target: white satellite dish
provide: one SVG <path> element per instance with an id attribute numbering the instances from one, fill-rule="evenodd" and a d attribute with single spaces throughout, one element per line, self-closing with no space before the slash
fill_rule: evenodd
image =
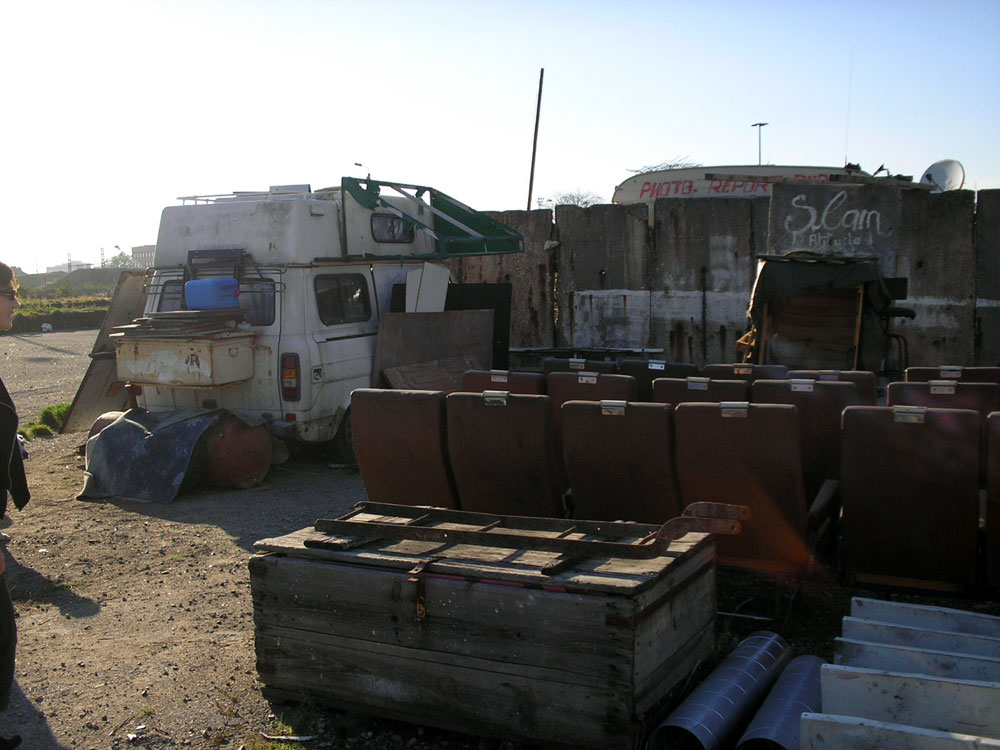
<path id="1" fill-rule="evenodd" d="M 965 173 L 962 164 L 956 160 L 948 159 L 936 162 L 926 169 L 919 182 L 935 186 L 931 193 L 938 193 L 953 190 L 961 189 L 964 183 Z"/>

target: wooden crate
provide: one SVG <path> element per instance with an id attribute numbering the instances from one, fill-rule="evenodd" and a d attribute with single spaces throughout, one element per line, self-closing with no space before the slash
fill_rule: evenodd
<path id="1" fill-rule="evenodd" d="M 636 748 L 650 723 L 660 719 L 671 694 L 712 651 L 715 607 L 715 554 L 711 535 L 691 532 L 670 543 L 664 554 L 649 559 L 577 558 L 550 551 L 428 541 L 338 537 L 307 529 L 258 543 L 249 564 L 254 607 L 257 666 L 268 699 L 312 700 L 340 708 L 489 737 L 596 748 Z M 562 571 L 548 576 L 542 568 L 555 562 Z"/>

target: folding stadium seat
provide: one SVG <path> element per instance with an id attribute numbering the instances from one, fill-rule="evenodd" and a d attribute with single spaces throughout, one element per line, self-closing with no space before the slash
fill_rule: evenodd
<path id="1" fill-rule="evenodd" d="M 838 480 L 840 475 L 841 420 L 845 407 L 864 404 L 854 383 L 843 381 L 819 381 L 807 379 L 784 380 L 757 380 L 751 386 L 751 399 L 753 403 L 778 403 L 795 405 L 799 410 L 802 433 L 803 471 L 807 496 L 815 496 L 825 480 Z"/>
<path id="2" fill-rule="evenodd" d="M 977 555 L 981 418 L 972 410 L 913 407 L 867 407 L 848 407 L 843 415 L 841 488 L 845 563 L 859 581 L 923 588 L 958 589 L 974 586 L 977 573 Z"/>
<path id="3" fill-rule="evenodd" d="M 469 370 L 464 373 L 462 383 L 462 391 L 480 393 L 487 390 L 501 390 L 511 393 L 545 395 L 545 380 L 542 374 L 534 372 L 523 372 L 500 370 Z"/>
<path id="4" fill-rule="evenodd" d="M 631 376 L 590 372 L 557 372 L 550 372 L 546 377 L 547 392 L 552 400 L 557 456 L 565 478 L 565 470 L 562 444 L 561 405 L 569 400 L 588 400 L 592 401 L 611 400 L 632 401 L 636 400 L 637 390 L 636 381 Z"/>
<path id="5" fill-rule="evenodd" d="M 1000 412 L 995 412 L 988 415 L 987 426 L 986 472 L 987 480 L 986 537 L 986 582 L 996 593 L 1000 593 Z"/>
<path id="6" fill-rule="evenodd" d="M 906 382 L 925 382 L 931 380 L 952 380 L 962 382 L 979 382 L 1000 384 L 1000 367 L 991 367 L 987 366 L 975 367 L 947 366 L 932 367 L 922 366 L 913 366 L 906 369 L 905 378 Z"/>
<path id="7" fill-rule="evenodd" d="M 359 468 L 369 499 L 378 502 L 459 508 L 458 501 L 449 461 L 445 428 L 445 393 L 436 391 L 363 389 L 353 391 L 351 402 L 353 441 Z"/>
<path id="8" fill-rule="evenodd" d="M 460 392 L 449 394 L 446 399 L 448 450 L 462 510 L 524 516 L 560 517 L 564 515 L 562 496 L 566 489 L 556 456 L 552 402 L 549 396 L 514 394 L 498 391 L 487 391 L 480 394 Z"/>
<path id="9" fill-rule="evenodd" d="M 991 412 L 1000 410 L 1000 384 L 990 383 L 943 380 L 932 380 L 920 382 L 896 382 L 888 384 L 887 393 L 887 406 L 905 405 L 920 406 L 934 408 L 970 409 L 978 412 L 983 419 Z"/>
<path id="10" fill-rule="evenodd" d="M 703 366 L 702 375 L 714 379 L 732 379 L 745 380 L 751 382 L 758 379 L 782 379 L 787 377 L 787 366 L 777 364 L 766 364 L 735 363 L 731 364 L 708 364 Z"/>
<path id="11" fill-rule="evenodd" d="M 688 402 L 748 401 L 750 392 L 748 380 L 721 380 L 702 377 L 688 377 L 683 379 L 671 378 L 658 378 L 653 381 L 653 401 L 662 403 L 678 404 Z"/>
<path id="12" fill-rule="evenodd" d="M 542 359 L 543 374 L 547 376 L 551 372 L 596 372 L 606 374 L 616 374 L 618 370 L 617 362 L 612 361 L 575 358 L 561 358 L 551 357 Z"/>
<path id="13" fill-rule="evenodd" d="M 563 445 L 567 473 L 572 493 L 575 518 L 597 520 L 623 520 L 660 524 L 682 513 L 682 509 L 674 471 L 672 406 L 665 404 L 613 401 L 574 401 L 565 402 L 562 407 Z"/>
<path id="14" fill-rule="evenodd" d="M 811 379 L 823 381 L 845 381 L 854 383 L 858 390 L 861 401 L 858 405 L 877 405 L 877 379 L 874 372 L 859 370 L 792 370 L 787 373 L 787 379 Z"/>
<path id="15" fill-rule="evenodd" d="M 803 574 L 810 568 L 815 532 L 820 529 L 832 508 L 830 496 L 816 498 L 807 512 L 802 467 L 799 411 L 795 406 L 780 404 L 750 404 L 744 403 L 681 403 L 674 408 L 676 472 L 683 502 L 713 501 L 749 506 L 752 517 L 744 523 L 741 534 L 716 538 L 716 546 L 719 564 L 789 575 Z"/>
<path id="16" fill-rule="evenodd" d="M 637 401 L 649 402 L 653 400 L 652 389 L 652 381 L 658 378 L 682 378 L 699 375 L 699 368 L 691 363 L 671 363 L 659 360 L 623 359 L 619 364 L 619 373 L 636 378 L 637 386 Z"/>

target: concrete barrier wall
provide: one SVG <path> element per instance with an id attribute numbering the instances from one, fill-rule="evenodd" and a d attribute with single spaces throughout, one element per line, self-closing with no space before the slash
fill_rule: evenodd
<path id="1" fill-rule="evenodd" d="M 977 364 L 987 366 L 1000 366 L 1000 190 L 986 190 L 978 192 L 975 227 L 976 275 L 976 292 L 974 345 Z"/>
<path id="2" fill-rule="evenodd" d="M 526 235 L 525 255 L 451 261 L 458 281 L 511 281 L 515 288 L 511 343 L 515 347 L 549 346 L 649 348 L 662 350 L 667 360 L 698 363 L 736 361 L 735 341 L 748 329 L 746 311 L 756 270 L 756 256 L 768 253 L 769 198 L 692 200 L 670 198 L 657 200 L 650 215 L 647 204 L 556 207 L 554 226 L 550 211 L 512 211 L 491 215 Z M 894 326 L 910 340 L 910 364 L 996 365 L 1000 360 L 1000 190 L 980 191 L 978 206 L 971 190 L 932 195 L 922 189 L 892 189 L 880 210 L 892 213 L 893 233 L 882 265 L 884 274 L 909 277 L 909 298 L 896 304 L 917 310 L 914 321 L 897 320 Z M 555 250 L 544 249 L 549 239 L 559 239 Z"/>
<path id="3" fill-rule="evenodd" d="M 555 304 L 554 292 L 557 260 L 553 251 L 544 249 L 554 235 L 552 212 L 548 210 L 489 212 L 490 217 L 522 233 L 525 241 L 524 254 L 500 255 L 483 258 L 458 258 L 449 262 L 455 281 L 462 283 L 511 283 L 513 288 L 511 327 L 511 348 L 554 346 Z"/>
<path id="4" fill-rule="evenodd" d="M 975 212 L 975 192 L 957 191 L 936 195 L 924 191 L 906 190 L 902 197 L 901 239 L 896 262 L 896 275 L 909 278 L 909 297 L 900 303 L 917 311 L 915 320 L 898 320 L 894 329 L 907 336 L 911 364 L 952 364 L 969 366 L 975 363 L 974 334 L 976 287 L 976 262 L 973 232 Z"/>

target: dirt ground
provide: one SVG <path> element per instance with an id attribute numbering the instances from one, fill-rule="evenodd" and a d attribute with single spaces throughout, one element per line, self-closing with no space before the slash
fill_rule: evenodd
<path id="1" fill-rule="evenodd" d="M 25 511 L 10 509 L 8 581 L 18 614 L 19 642 L 15 692 L 10 710 L 0 716 L 0 735 L 21 733 L 29 750 L 56 748 L 244 748 L 248 750 L 341 747 L 370 748 L 476 748 L 489 745 L 474 737 L 310 707 L 269 704 L 262 696 L 255 669 L 252 608 L 247 565 L 254 541 L 310 526 L 317 518 L 340 515 L 366 496 L 359 475 L 318 454 L 304 455 L 273 469 L 261 487 L 244 491 L 197 491 L 167 505 L 75 499 L 83 480 L 82 433 L 32 441 L 27 469 L 33 496 Z M 832 658 L 833 642 L 853 594 L 921 601 L 1000 614 L 996 601 L 931 598 L 839 587 L 833 579 L 816 582 L 795 592 L 768 581 L 722 571 L 718 579 L 719 610 L 750 616 L 718 618 L 719 654 L 724 653 L 755 629 L 777 629 L 797 651 Z M 23 424 L 46 405 L 70 401 L 85 370 L 96 331 L 0 337 L 1 374 L 18 406 Z M 280 742 L 267 737 L 290 734 L 314 739 Z"/>

